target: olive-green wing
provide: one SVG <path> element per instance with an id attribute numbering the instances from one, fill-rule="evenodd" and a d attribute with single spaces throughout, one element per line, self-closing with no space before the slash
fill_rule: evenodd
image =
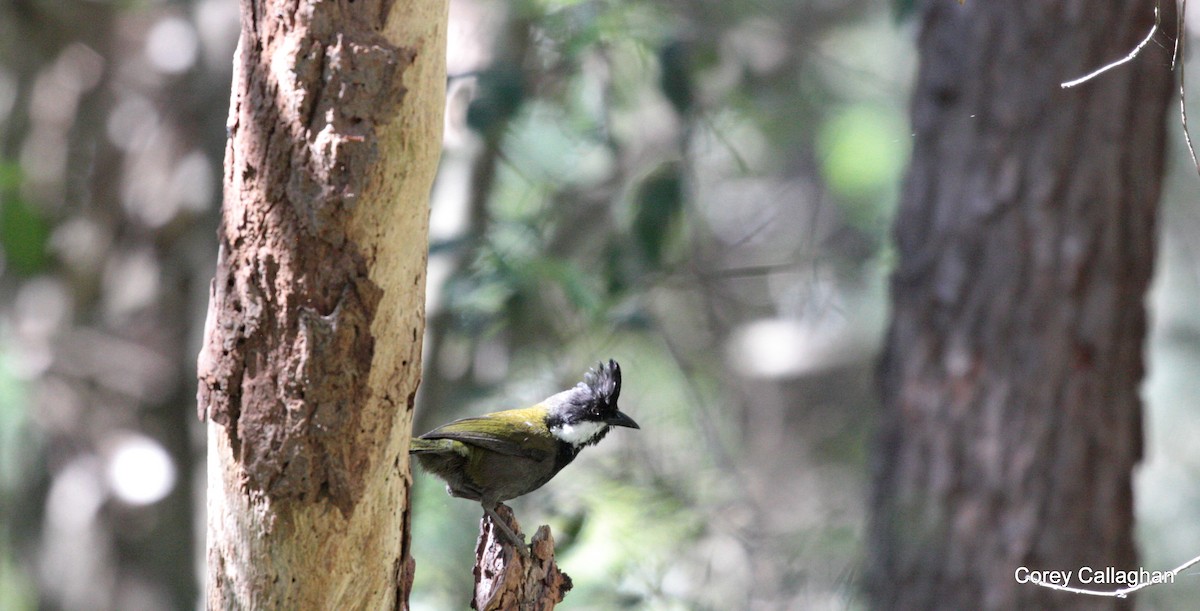
<path id="1" fill-rule="evenodd" d="M 553 454 L 553 438 L 535 435 L 536 430 L 520 421 L 511 422 L 487 417 L 472 417 L 454 421 L 420 436 L 420 439 L 432 440 L 437 439 L 447 439 L 473 445 L 502 454 L 523 457 L 538 461 L 546 460 Z"/>

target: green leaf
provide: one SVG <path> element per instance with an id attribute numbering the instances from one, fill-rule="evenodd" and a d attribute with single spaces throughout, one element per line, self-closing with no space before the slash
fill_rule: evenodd
<path id="1" fill-rule="evenodd" d="M 632 230 L 633 236 L 642 254 L 651 267 L 657 267 L 662 264 L 666 250 L 672 238 L 677 232 L 683 207 L 684 192 L 681 166 L 677 163 L 668 163 L 662 165 L 642 181 L 638 188 L 634 198 L 635 209 Z"/>
<path id="2" fill-rule="evenodd" d="M 34 207 L 17 195 L 17 187 L 20 179 L 11 166 L 5 165 L 0 173 L 0 240 L 8 267 L 19 274 L 30 275 L 41 271 L 46 267 L 48 259 L 46 246 L 50 235 L 50 224 Z"/>
<path id="3" fill-rule="evenodd" d="M 882 213 L 886 194 L 896 188 L 910 147 L 909 136 L 904 120 L 892 109 L 858 104 L 844 109 L 820 126 L 817 143 L 823 177 L 827 186 L 839 199 L 853 223 L 871 225 L 875 217 Z"/>
<path id="4" fill-rule="evenodd" d="M 602 301 L 598 293 L 588 281 L 588 276 L 570 262 L 561 259 L 541 258 L 530 263 L 530 270 L 537 279 L 550 282 L 558 286 L 563 292 L 572 307 L 589 317 L 594 317 L 601 309 Z M 535 281 L 535 286 L 542 283 Z"/>
<path id="5" fill-rule="evenodd" d="M 685 115 L 690 111 L 694 102 L 694 96 L 689 49 L 683 41 L 673 40 L 659 48 L 659 60 L 660 72 L 659 85 L 664 95 L 680 115 Z"/>
<path id="6" fill-rule="evenodd" d="M 524 76 L 518 66 L 498 65 L 478 73 L 475 97 L 468 106 L 466 118 L 468 126 L 481 134 L 490 135 L 503 129 L 522 106 L 526 97 Z"/>

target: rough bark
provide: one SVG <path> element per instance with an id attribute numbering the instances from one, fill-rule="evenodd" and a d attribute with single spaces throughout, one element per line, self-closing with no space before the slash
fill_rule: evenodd
<path id="1" fill-rule="evenodd" d="M 1163 171 L 1165 114 L 1172 89 L 1171 38 L 1160 33 L 1135 61 L 1070 90 L 1058 85 L 1126 55 L 1153 26 L 1153 4 L 1133 0 L 1004 2 L 928 0 L 922 3 L 921 64 L 913 103 L 914 153 L 894 230 L 899 259 L 892 281 L 893 317 L 881 369 L 884 410 L 876 455 L 866 584 L 874 607 L 901 609 L 958 608 L 1127 608 L 1131 603 L 1054 592 L 1013 579 L 1017 567 L 1064 570 L 1094 567 L 1138 568 L 1133 537 L 1132 470 L 1143 450 L 1138 386 L 1142 378 L 1146 315 L 1142 301 L 1152 274 L 1157 203 Z M 1175 24 L 1173 3 L 1160 3 L 1164 27 Z"/>
<path id="2" fill-rule="evenodd" d="M 427 242 L 427 203 L 440 148 L 445 76 L 446 3 L 442 0 L 320 1 L 244 0 L 230 111 L 219 257 L 199 364 L 198 410 L 208 421 L 208 608 L 389 608 L 406 606 L 412 570 L 407 534 L 409 471 L 406 452 L 413 398 L 419 381 Z"/>
<path id="3" fill-rule="evenodd" d="M 570 577 L 558 569 L 554 554 L 554 541 L 548 526 L 540 526 L 532 539 L 529 556 L 522 556 L 494 525 L 489 517 L 485 515 L 482 522 L 480 537 L 476 548 L 475 585 L 471 608 L 480 611 L 550 611 L 563 599 L 572 586 Z M 502 504 L 497 507 L 497 514 L 505 520 L 513 532 L 520 534 L 520 528 L 510 508 Z"/>

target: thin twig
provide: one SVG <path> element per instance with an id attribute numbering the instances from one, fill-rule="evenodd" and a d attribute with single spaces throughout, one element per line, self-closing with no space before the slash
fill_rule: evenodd
<path id="1" fill-rule="evenodd" d="M 1181 0 L 1181 4 L 1176 16 L 1175 41 L 1172 56 L 1171 68 L 1173 72 L 1177 62 L 1180 58 L 1180 41 L 1185 28 L 1184 17 L 1186 9 L 1186 0 Z"/>
<path id="2" fill-rule="evenodd" d="M 1108 597 L 1125 598 L 1130 594 L 1154 584 L 1166 582 L 1153 580 L 1141 582 L 1125 588 L 1111 591 L 1093 590 L 1054 584 L 1032 579 L 1028 582 L 1051 589 L 1079 594 Z M 1200 556 L 1197 556 L 1165 574 L 1172 575 L 1169 581 L 1173 583 L 1175 577 L 1184 570 L 1200 562 Z"/>
<path id="3" fill-rule="evenodd" d="M 1143 41 L 1139 44 L 1125 57 L 1102 67 L 1082 77 L 1066 82 L 1060 84 L 1062 88 L 1070 88 L 1087 81 L 1109 70 L 1124 64 L 1134 59 L 1140 52 L 1150 41 L 1159 28 L 1160 19 L 1157 5 L 1154 9 L 1155 22 Z"/>
<path id="4" fill-rule="evenodd" d="M 1197 154 L 1191 138 L 1187 120 L 1185 76 L 1186 72 L 1185 45 L 1185 33 L 1181 25 L 1176 34 L 1176 41 L 1179 65 L 1180 109 L 1180 115 L 1184 139 L 1192 162 L 1198 173 L 1200 173 L 1200 162 L 1197 158 Z M 1179 24 L 1184 22 L 1186 11 L 1186 0 L 1181 0 L 1179 12 Z"/>

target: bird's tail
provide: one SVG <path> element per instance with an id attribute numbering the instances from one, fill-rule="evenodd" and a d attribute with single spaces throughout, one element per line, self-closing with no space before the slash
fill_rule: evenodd
<path id="1" fill-rule="evenodd" d="M 446 439 L 432 439 L 412 438 L 409 453 L 414 455 L 419 454 L 442 454 L 452 452 L 461 453 L 460 448 L 463 444 L 454 440 Z"/>

